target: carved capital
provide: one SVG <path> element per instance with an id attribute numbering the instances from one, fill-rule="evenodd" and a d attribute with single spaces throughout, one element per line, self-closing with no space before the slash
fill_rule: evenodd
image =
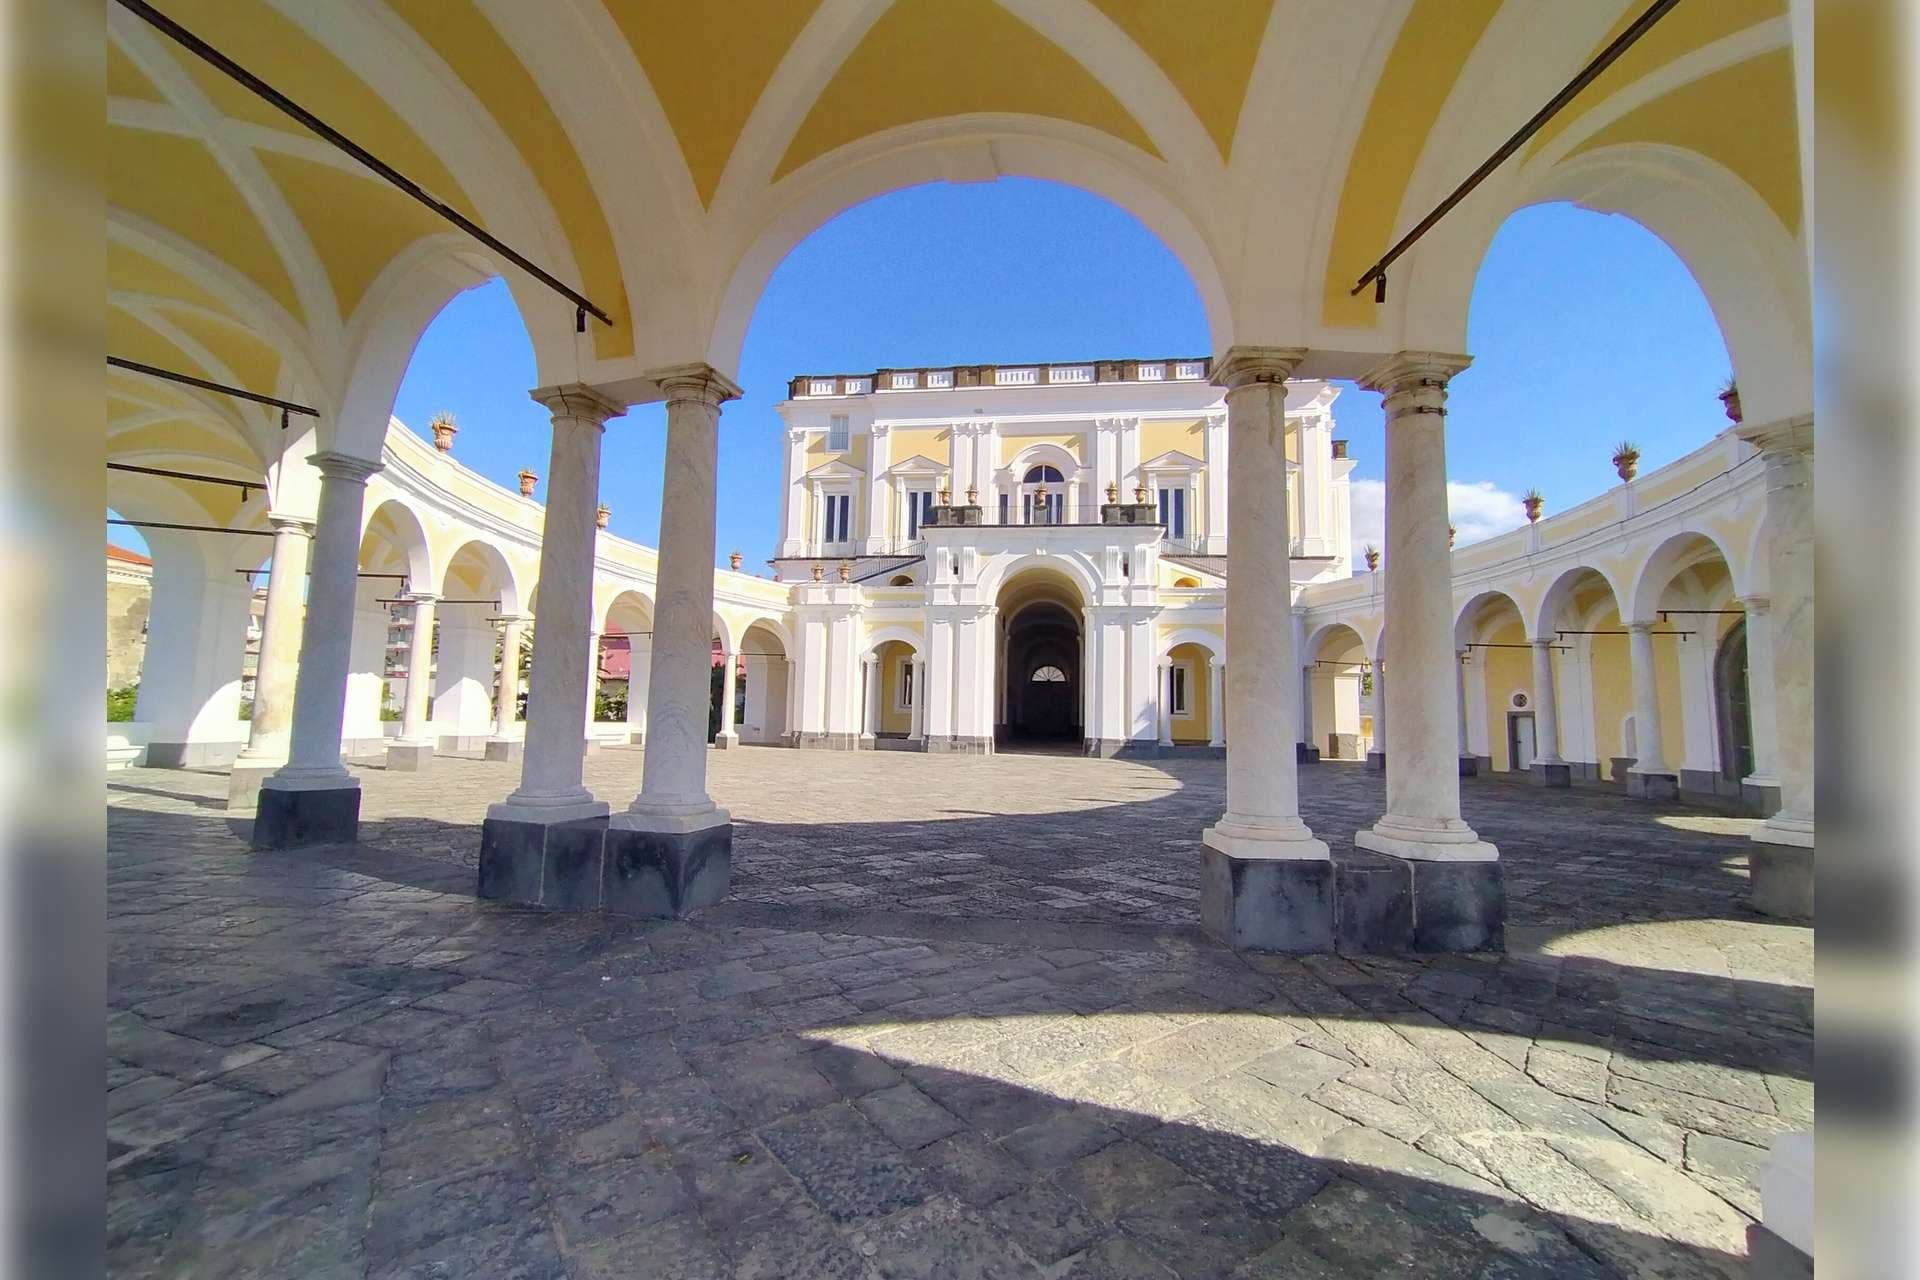
<path id="1" fill-rule="evenodd" d="M 726 401 L 739 398 L 743 394 L 738 385 L 718 370 L 703 362 L 693 362 L 651 371 L 648 375 L 661 389 L 668 404 L 695 402 L 717 408 Z"/>
<path id="2" fill-rule="evenodd" d="M 366 459 L 355 455 L 332 451 L 321 451 L 311 455 L 310 463 L 328 480 L 340 480 L 362 485 L 373 475 L 380 471 L 383 465 L 380 461 Z"/>
<path id="3" fill-rule="evenodd" d="M 1235 345 L 1213 363 L 1211 382 L 1230 391 L 1261 383 L 1284 383 L 1308 353 L 1306 348 Z"/>
<path id="4" fill-rule="evenodd" d="M 627 407 L 624 403 L 587 384 L 574 383 L 538 388 L 530 391 L 530 397 L 547 408 L 555 419 L 564 418 L 601 427 L 607 419 L 625 414 Z"/>

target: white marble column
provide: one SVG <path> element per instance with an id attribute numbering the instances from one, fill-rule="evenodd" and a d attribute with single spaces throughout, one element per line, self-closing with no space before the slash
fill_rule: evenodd
<path id="1" fill-rule="evenodd" d="M 1664 758 L 1664 742 L 1658 691 L 1657 672 L 1651 622 L 1634 622 L 1629 624 L 1629 653 L 1635 722 L 1636 760 L 1629 770 L 1630 774 L 1673 775 Z"/>
<path id="2" fill-rule="evenodd" d="M 890 426 L 885 423 L 875 423 L 870 427 L 866 483 L 865 537 L 864 548 L 868 554 L 883 554 L 891 549 L 894 539 L 888 516 L 888 494 L 887 471 L 890 464 Z"/>
<path id="3" fill-rule="evenodd" d="M 263 790 L 302 791 L 358 789 L 358 779 L 341 765 L 341 733 L 351 653 L 365 483 L 380 467 L 380 463 L 337 452 L 316 453 L 311 460 L 322 476 L 302 634 L 288 762 L 263 783 Z"/>
<path id="4" fill-rule="evenodd" d="M 432 593 L 415 592 L 409 594 L 410 622 L 406 691 L 402 711 L 400 742 L 412 745 L 434 745 L 430 717 L 434 656 L 435 608 L 438 596 Z"/>
<path id="5" fill-rule="evenodd" d="M 1226 624 L 1228 650 L 1234 657 L 1225 682 L 1237 719 L 1227 754 L 1226 812 L 1203 836 L 1209 847 L 1238 858 L 1328 859 L 1328 845 L 1315 838 L 1298 813 L 1297 759 L 1292 743 L 1299 683 L 1294 655 L 1285 443 L 1285 379 L 1305 354 L 1302 349 L 1234 346 L 1214 369 L 1214 382 L 1228 389 L 1229 523 Z"/>
<path id="6" fill-rule="evenodd" d="M 1224 726 L 1224 685 L 1225 663 L 1216 658 L 1211 658 L 1208 665 L 1209 691 L 1209 745 L 1213 747 L 1225 747 Z"/>
<path id="7" fill-rule="evenodd" d="M 1768 583 L 1771 603 L 1769 611 L 1777 764 L 1782 807 L 1752 834 L 1756 842 L 1811 848 L 1815 845 L 1815 657 L 1813 421 L 1809 416 L 1740 430 L 1741 438 L 1761 449 L 1766 470 Z"/>
<path id="8" fill-rule="evenodd" d="M 276 766 L 286 760 L 292 723 L 310 545 L 315 522 L 301 517 L 269 513 L 275 536 L 258 654 L 248 742 L 235 763 L 235 770 Z"/>
<path id="9" fill-rule="evenodd" d="M 1387 517 L 1382 655 L 1397 677 L 1388 687 L 1387 700 L 1395 737 L 1386 770 L 1387 811 L 1372 828 L 1355 834 L 1356 847 L 1416 861 L 1493 861 L 1499 855 L 1461 818 L 1458 753 L 1459 692 L 1452 685 L 1456 675 L 1448 522 L 1444 415 L 1446 381 L 1469 363 L 1464 356 L 1405 351 L 1380 364 L 1361 382 L 1382 393 L 1385 414 Z"/>
<path id="10" fill-rule="evenodd" d="M 910 662 L 911 698 L 911 716 L 910 739 L 925 744 L 925 659 L 917 652 Z"/>
<path id="11" fill-rule="evenodd" d="M 1373 724 L 1373 740 L 1372 753 L 1384 756 L 1387 750 L 1387 717 L 1384 670 L 1384 664 L 1376 659 L 1373 663 L 1371 671 L 1371 712 Z"/>
<path id="12" fill-rule="evenodd" d="M 593 630 L 593 585 L 602 437 L 606 420 L 625 412 L 625 406 L 583 383 L 539 389 L 530 394 L 552 414 L 552 436 L 539 569 L 539 608 L 531 669 L 520 786 L 503 802 L 490 806 L 488 818 L 549 824 L 606 815 L 609 808 L 583 785 L 585 727 L 590 708 L 591 663 L 588 642 Z"/>
<path id="13" fill-rule="evenodd" d="M 1316 666 L 1310 663 L 1300 667 L 1299 745 L 1311 753 L 1316 747 L 1313 716 L 1314 710 L 1314 678 Z"/>
<path id="14" fill-rule="evenodd" d="M 1456 706 L 1458 756 L 1464 759 L 1475 757 L 1470 738 L 1466 673 L 1466 667 L 1471 658 L 1470 650 L 1458 650 L 1454 652 L 1453 671 Z"/>
<path id="15" fill-rule="evenodd" d="M 655 377 L 667 396 L 667 439 L 664 471 L 658 577 L 642 788 L 625 813 L 613 820 L 623 828 L 664 832 L 691 832 L 728 823 L 731 816 L 715 805 L 706 790 L 708 712 L 710 707 L 718 433 L 721 404 L 742 394 L 736 384 L 708 364 L 691 364 L 664 371 Z"/>
<path id="16" fill-rule="evenodd" d="M 1169 660 L 1163 659 L 1156 663 L 1158 695 L 1158 746 L 1169 747 L 1173 746 L 1171 685 L 1173 664 Z"/>
<path id="17" fill-rule="evenodd" d="M 788 430 L 783 492 L 784 496 L 784 531 L 780 551 L 781 556 L 797 556 L 806 553 L 808 540 L 806 521 L 809 494 L 805 484 L 807 432 L 798 428 Z"/>
<path id="18" fill-rule="evenodd" d="M 1204 432 L 1205 490 L 1204 531 L 1199 538 L 1199 549 L 1202 554 L 1215 555 L 1223 553 L 1227 546 L 1227 523 L 1229 511 L 1226 414 L 1211 414 L 1206 418 Z"/>
<path id="19" fill-rule="evenodd" d="M 1770 600 L 1764 596 L 1747 596 L 1739 601 L 1746 612 L 1747 686 L 1754 769 L 1743 781 L 1743 785 L 1776 789 L 1780 786 L 1777 757 L 1778 732 L 1777 728 Z"/>
<path id="20" fill-rule="evenodd" d="M 783 736 L 789 746 L 796 745 L 798 738 L 798 712 L 800 683 L 798 660 L 789 656 L 786 660 L 787 678 L 785 693 L 785 716 L 783 728 Z"/>
<path id="21" fill-rule="evenodd" d="M 732 652 L 723 652 L 720 725 L 716 735 L 716 744 L 724 748 L 737 746 L 739 740 L 738 727 L 735 719 L 738 694 L 740 655 Z"/>
<path id="22" fill-rule="evenodd" d="M 1557 694 L 1555 684 L 1552 653 L 1554 640 L 1549 637 L 1531 640 L 1532 675 L 1535 721 L 1535 762 L 1543 764 L 1559 765 L 1565 763 L 1561 752 Z"/>
<path id="23" fill-rule="evenodd" d="M 862 656 L 863 684 L 865 694 L 864 715 L 860 740 L 862 746 L 873 747 L 880 724 L 881 708 L 881 669 L 878 653 L 869 652 Z"/>
<path id="24" fill-rule="evenodd" d="M 519 663 L 526 621 L 525 615 L 503 615 L 500 664 L 494 722 L 494 740 L 504 742 L 514 740 L 518 737 L 517 707 L 521 685 Z"/>

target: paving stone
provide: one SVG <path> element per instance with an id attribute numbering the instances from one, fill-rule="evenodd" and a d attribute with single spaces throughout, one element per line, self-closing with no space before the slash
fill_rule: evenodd
<path id="1" fill-rule="evenodd" d="M 1015 1161 L 997 1145 L 974 1133 L 964 1132 L 909 1153 L 909 1162 L 925 1172 L 937 1187 L 976 1207 L 983 1207 L 1027 1185 L 1033 1175 L 1025 1166 Z"/>
<path id="2" fill-rule="evenodd" d="M 629 1156 L 586 1167 L 548 1167 L 543 1177 L 547 1198 L 560 1232 L 570 1249 L 625 1233 L 636 1227 L 691 1211 L 694 1203 L 663 1152 Z"/>
<path id="3" fill-rule="evenodd" d="M 1052 1184 L 1038 1181 L 1024 1194 L 1002 1198 L 985 1212 L 987 1222 L 1003 1232 L 1039 1263 L 1051 1263 L 1082 1249 L 1100 1237 L 1104 1229 L 1074 1199 Z"/>
<path id="4" fill-rule="evenodd" d="M 881 1219 L 863 1223 L 850 1233 L 854 1245 L 887 1280 L 914 1278 L 1005 1280 L 1034 1274 L 1034 1264 L 1001 1233 L 960 1201 L 941 1196 Z"/>
<path id="5" fill-rule="evenodd" d="M 1054 1180 L 1101 1221 L 1112 1222 L 1188 1176 L 1184 1170 L 1134 1142 L 1122 1141 L 1086 1156 L 1057 1172 Z"/>
<path id="6" fill-rule="evenodd" d="M 893 1087 L 868 1094 L 858 1099 L 854 1104 L 866 1118 L 904 1150 L 912 1151 L 959 1132 L 965 1126 L 958 1119 L 909 1084 L 903 1083 Z"/>
<path id="7" fill-rule="evenodd" d="M 702 1224 L 691 1215 L 671 1218 L 631 1231 L 616 1238 L 593 1243 L 569 1255 L 569 1275 L 582 1280 L 628 1280 L 642 1274 L 649 1280 L 725 1280 L 733 1274 L 733 1266 Z"/>
<path id="8" fill-rule="evenodd" d="M 790 1277 L 819 1277 L 823 1280 L 878 1280 L 879 1274 L 825 1215 L 805 1203 L 784 1204 L 771 1213 L 740 1224 L 708 1217 L 716 1232 L 717 1240 L 735 1262 L 733 1280 L 786 1280 Z"/>
<path id="9" fill-rule="evenodd" d="M 840 1223 L 884 1215 L 923 1201 L 929 1192 L 924 1177 L 905 1161 L 893 1144 L 850 1106 L 843 1103 L 788 1118 L 764 1129 L 760 1136 L 772 1152 L 799 1181 L 817 1204 Z"/>
<path id="10" fill-rule="evenodd" d="M 852 1099 L 900 1083 L 901 1075 L 880 1056 L 860 1050 L 834 1045 L 818 1049 L 809 1057 L 813 1068 L 832 1083 L 842 1096 Z"/>
<path id="11" fill-rule="evenodd" d="M 744 1222 L 799 1201 L 803 1195 L 798 1183 L 755 1136 L 743 1133 L 687 1143 L 672 1153 L 673 1165 L 691 1191 L 700 1212 L 709 1223 L 719 1225 Z"/>
<path id="12" fill-rule="evenodd" d="M 1194 1183 L 1184 1183 L 1166 1191 L 1121 1217 L 1119 1225 L 1130 1239 L 1184 1278 L 1225 1276 L 1247 1258 L 1271 1245 L 1280 1233 L 1272 1224 L 1226 1195 Z"/>
<path id="13" fill-rule="evenodd" d="M 1122 1135 L 1110 1123 L 1102 1110 L 1090 1107 L 1075 1107 L 1056 1112 L 1045 1119 L 1010 1133 L 1003 1140 L 1004 1149 L 1029 1168 L 1041 1170 L 1059 1168 L 1119 1140 Z"/>

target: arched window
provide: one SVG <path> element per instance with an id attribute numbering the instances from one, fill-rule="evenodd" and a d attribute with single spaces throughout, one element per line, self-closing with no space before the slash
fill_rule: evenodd
<path id="1" fill-rule="evenodd" d="M 913 578 L 907 574 L 900 574 L 894 576 L 890 581 L 890 586 L 899 587 L 914 586 Z"/>
<path id="2" fill-rule="evenodd" d="M 1050 465 L 1040 464 L 1029 468 L 1024 478 L 1024 483 L 1063 483 L 1063 475 L 1058 469 Z"/>
<path id="3" fill-rule="evenodd" d="M 1035 683 L 1065 683 L 1067 678 L 1063 670 L 1057 666 L 1047 665 L 1036 669 L 1030 680 Z"/>

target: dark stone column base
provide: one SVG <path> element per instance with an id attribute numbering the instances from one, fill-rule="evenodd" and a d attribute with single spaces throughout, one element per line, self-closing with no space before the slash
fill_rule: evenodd
<path id="1" fill-rule="evenodd" d="M 1617 783 L 1626 783 L 1631 767 L 1634 762 L 1635 757 L 1610 757 L 1608 779 Z"/>
<path id="2" fill-rule="evenodd" d="M 391 771 L 421 771 L 430 764 L 435 754 L 435 745 L 427 743 L 392 743 L 386 749 L 386 767 Z"/>
<path id="3" fill-rule="evenodd" d="M 1814 917 L 1814 850 L 1810 848 L 1754 842 L 1750 847 L 1749 858 L 1752 905 L 1760 913 L 1777 918 L 1811 921 Z"/>
<path id="4" fill-rule="evenodd" d="M 1232 948 L 1294 953 L 1325 953 L 1334 950 L 1335 865 L 1327 859 L 1240 859 L 1207 845 L 1203 851 L 1201 919 L 1204 930 Z"/>
<path id="5" fill-rule="evenodd" d="M 1682 795 L 1695 796 L 1701 795 L 1712 796 L 1723 794 L 1723 780 L 1716 771 L 1704 770 L 1693 770 L 1682 768 L 1679 772 L 1679 789 Z"/>
<path id="6" fill-rule="evenodd" d="M 1318 763 L 1322 757 L 1318 748 L 1306 743 L 1296 742 L 1296 763 Z"/>
<path id="7" fill-rule="evenodd" d="M 815 750 L 848 751 L 858 749 L 858 735 L 843 733 L 801 733 L 794 744 L 800 749 Z"/>
<path id="8" fill-rule="evenodd" d="M 1747 1229 L 1749 1260 L 1746 1274 L 1752 1280 L 1813 1280 L 1815 1273 L 1812 1259 L 1763 1225 L 1751 1222 Z"/>
<path id="9" fill-rule="evenodd" d="M 1478 756 L 1464 754 L 1458 757 L 1459 765 L 1459 776 L 1463 778 L 1474 777 L 1480 773 Z"/>
<path id="10" fill-rule="evenodd" d="M 524 754 L 524 741 L 517 739 L 508 740 L 492 739 L 485 743 L 483 758 L 488 761 L 514 763 L 522 761 Z"/>
<path id="11" fill-rule="evenodd" d="M 1165 758 L 1223 759 L 1226 755 L 1226 747 L 1200 743 L 1177 743 L 1159 748 L 1159 756 Z"/>
<path id="12" fill-rule="evenodd" d="M 1503 875 L 1499 861 L 1437 861 L 1403 858 L 1358 848 L 1335 853 L 1337 873 L 1336 928 L 1338 950 L 1351 953 L 1503 951 L 1505 906 Z"/>
<path id="13" fill-rule="evenodd" d="M 248 765 L 236 764 L 229 775 L 227 802 L 228 812 L 256 810 L 260 791 L 265 780 L 278 770 L 278 764 Z"/>
<path id="14" fill-rule="evenodd" d="M 656 918 L 682 917 L 693 910 L 723 901 L 729 890 L 733 825 L 728 823 L 688 833 L 664 833 L 612 827 L 605 831 L 605 855 L 600 904 L 611 913 Z"/>
<path id="15" fill-rule="evenodd" d="M 1627 793 L 1629 797 L 1657 802 L 1668 802 L 1677 800 L 1679 796 L 1678 780 L 1675 774 L 1667 773 L 1645 773 L 1629 771 L 1626 780 Z"/>
<path id="16" fill-rule="evenodd" d="M 1568 765 L 1575 783 L 1590 784 L 1602 781 L 1602 775 L 1600 767 L 1596 762 L 1569 761 Z"/>
<path id="17" fill-rule="evenodd" d="M 728 750 L 737 748 L 740 744 L 738 736 L 731 736 L 721 733 L 714 738 L 712 745 L 716 750 Z"/>
<path id="18" fill-rule="evenodd" d="M 994 746 L 992 738 L 962 735 L 953 735 L 943 738 L 928 737 L 925 750 L 930 753 L 961 754 L 991 754 Z"/>
<path id="19" fill-rule="evenodd" d="M 1782 796 L 1780 787 L 1757 784 L 1742 781 L 1741 796 L 1744 805 L 1754 817 L 1770 818 L 1782 808 Z"/>
<path id="20" fill-rule="evenodd" d="M 325 844 L 352 843 L 357 840 L 360 790 L 356 785 L 319 790 L 280 790 L 264 784 L 259 794 L 251 841 L 254 849 L 289 849 Z"/>
<path id="21" fill-rule="evenodd" d="M 1572 786 L 1572 767 L 1565 763 L 1550 763 L 1535 761 L 1529 765 L 1530 780 L 1534 786 L 1563 788 Z"/>
<path id="22" fill-rule="evenodd" d="M 1386 757 L 1383 751 L 1371 751 L 1366 754 L 1365 767 L 1369 772 L 1385 773 Z"/>
<path id="23" fill-rule="evenodd" d="M 1109 759 L 1117 756 L 1131 744 L 1129 739 L 1088 738 L 1083 740 L 1082 754 L 1089 758 L 1098 758 Z"/>
<path id="24" fill-rule="evenodd" d="M 607 817 L 596 817 L 552 824 L 488 818 L 483 823 L 476 894 L 483 899 L 557 910 L 589 910 L 600 906 L 604 836 L 608 825 Z"/>
<path id="25" fill-rule="evenodd" d="M 925 752 L 925 740 L 902 737 L 878 736 L 874 741 L 874 749 L 880 751 L 892 751 Z"/>

